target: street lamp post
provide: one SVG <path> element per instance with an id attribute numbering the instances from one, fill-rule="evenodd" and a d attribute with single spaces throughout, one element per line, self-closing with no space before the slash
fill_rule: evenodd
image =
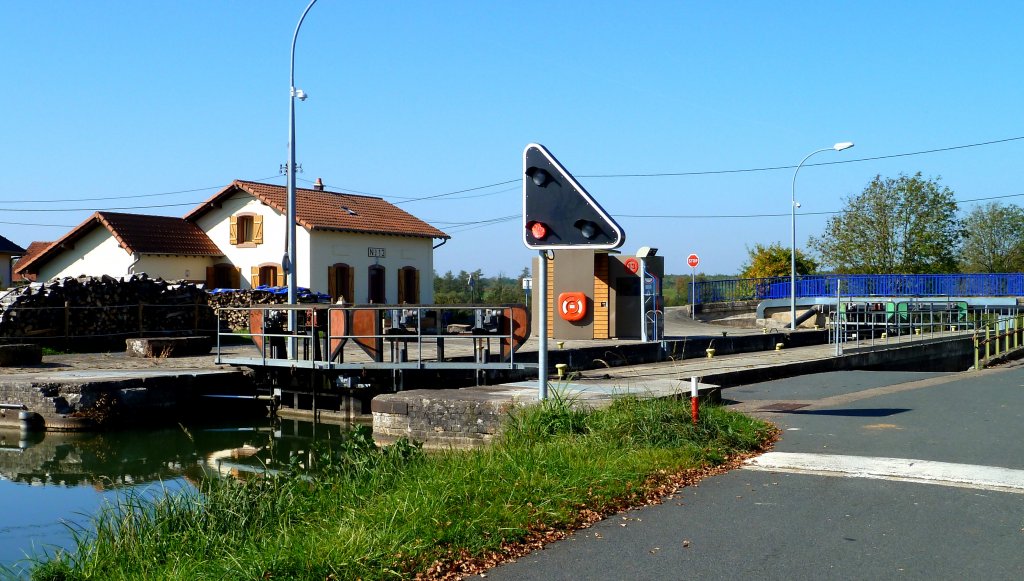
<path id="1" fill-rule="evenodd" d="M 796 272 L 795 256 L 796 248 L 796 217 L 795 210 L 800 206 L 796 199 L 796 181 L 797 175 L 800 169 L 807 160 L 814 155 L 826 151 L 841 151 L 853 147 L 855 143 L 849 142 L 840 142 L 831 147 L 817 150 L 804 157 L 795 169 L 792 182 L 791 207 L 791 281 L 790 298 L 791 330 L 796 330 L 796 284 L 795 280 Z"/>
<path id="2" fill-rule="evenodd" d="M 295 125 L 295 98 L 304 101 L 307 96 L 301 89 L 296 89 L 294 80 L 295 56 L 295 47 L 300 28 L 307 14 L 317 0 L 311 0 L 302 14 L 296 27 L 291 45 L 290 66 L 289 140 L 288 138 L 289 155 L 287 169 L 287 252 L 282 266 L 286 273 L 288 290 L 287 298 L 289 306 L 297 304 L 297 278 L 296 274 L 297 264 L 296 239 L 296 176 Z M 294 335 L 297 330 L 297 312 L 291 308 L 288 315 L 288 324 L 289 332 Z M 295 342 L 293 338 L 290 344 L 290 352 L 294 353 L 295 347 Z"/>

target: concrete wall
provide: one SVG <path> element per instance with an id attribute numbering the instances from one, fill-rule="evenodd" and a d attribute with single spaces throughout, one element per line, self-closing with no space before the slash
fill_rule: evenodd
<path id="1" fill-rule="evenodd" d="M 42 281 L 63 277 L 77 277 L 81 275 L 96 276 L 107 275 L 117 277 L 127 276 L 134 259 L 128 252 L 124 250 L 106 228 L 98 225 L 69 247 L 65 249 L 40 268 L 38 280 Z"/>
<path id="2" fill-rule="evenodd" d="M 385 267 L 386 294 L 387 302 L 394 304 L 398 302 L 398 269 L 409 266 L 418 269 L 420 296 L 418 302 L 422 304 L 433 303 L 433 239 L 395 236 L 374 235 L 321 231 L 313 231 L 311 235 L 312 243 L 308 266 L 310 272 L 311 288 L 320 292 L 328 292 L 328 267 L 338 263 L 348 264 L 354 271 L 354 297 L 346 297 L 347 302 L 364 303 L 368 301 L 368 270 L 371 265 L 379 265 Z M 370 257 L 370 248 L 383 249 L 384 257 Z"/>
<path id="3" fill-rule="evenodd" d="M 13 255 L 0 253 L 0 289 L 4 289 L 9 288 L 12 284 L 12 275 Z"/>
<path id="4" fill-rule="evenodd" d="M 241 288 L 252 288 L 251 274 L 252 268 L 267 264 L 279 265 L 285 253 L 286 236 L 286 216 L 247 194 L 238 193 L 224 200 L 219 208 L 214 208 L 199 218 L 196 223 L 224 253 L 224 258 L 217 262 L 228 262 L 241 269 Z M 230 240 L 230 217 L 238 214 L 255 214 L 263 217 L 263 243 L 255 245 L 231 245 Z M 304 256 L 303 252 L 308 250 L 308 233 L 300 226 L 297 230 L 296 250 L 298 256 Z M 302 287 L 309 287 L 308 269 L 299 268 L 297 284 Z"/>
<path id="5" fill-rule="evenodd" d="M 161 278 L 168 281 L 175 280 L 185 280 L 203 283 L 206 279 L 206 267 L 220 262 L 220 258 L 196 256 L 150 255 L 143 255 L 137 264 L 131 269 L 133 273 L 145 273 L 151 278 Z"/>

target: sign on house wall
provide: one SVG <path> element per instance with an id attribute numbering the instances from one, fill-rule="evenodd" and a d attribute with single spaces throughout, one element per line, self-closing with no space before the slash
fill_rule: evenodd
<path id="1" fill-rule="evenodd" d="M 368 257 L 373 258 L 385 258 L 385 248 L 372 247 L 368 247 Z"/>

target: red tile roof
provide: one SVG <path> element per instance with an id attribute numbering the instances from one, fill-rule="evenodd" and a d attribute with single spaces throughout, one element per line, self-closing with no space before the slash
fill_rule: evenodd
<path id="1" fill-rule="evenodd" d="M 449 235 L 390 203 L 379 198 L 310 189 L 296 188 L 296 221 L 306 229 L 447 239 Z M 282 213 L 287 213 L 287 187 L 240 180 L 237 180 L 208 200 L 195 208 L 185 216 L 185 220 L 194 220 L 214 207 L 218 201 L 240 190 L 249 194 Z"/>
<path id="2" fill-rule="evenodd" d="M 15 264 L 13 270 L 13 279 L 16 281 L 32 281 L 36 280 L 36 275 L 22 272 L 23 268 L 27 264 L 52 244 L 52 242 L 32 241 L 21 257 Z"/>
<path id="3" fill-rule="evenodd" d="M 128 254 L 150 254 L 204 256 L 222 256 L 223 252 L 215 245 L 205 232 L 193 223 L 181 218 L 109 212 L 104 211 L 95 213 L 60 239 L 46 247 L 38 254 L 19 261 L 17 270 L 23 274 L 37 273 L 39 268 L 68 245 L 73 243 L 98 226 L 105 227 Z"/>

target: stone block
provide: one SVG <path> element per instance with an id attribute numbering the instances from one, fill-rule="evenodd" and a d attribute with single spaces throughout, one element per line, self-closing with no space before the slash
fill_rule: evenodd
<path id="1" fill-rule="evenodd" d="M 212 338 L 205 336 L 195 337 L 176 337 L 136 338 L 126 339 L 126 352 L 128 356 L 136 357 L 157 358 L 177 357 L 207 354 L 212 347 Z"/>
<path id="2" fill-rule="evenodd" d="M 42 351 L 40 345 L 28 344 L 8 344 L 4 345 L 0 345 L 0 367 L 18 367 L 36 365 L 40 364 L 42 359 Z"/>

